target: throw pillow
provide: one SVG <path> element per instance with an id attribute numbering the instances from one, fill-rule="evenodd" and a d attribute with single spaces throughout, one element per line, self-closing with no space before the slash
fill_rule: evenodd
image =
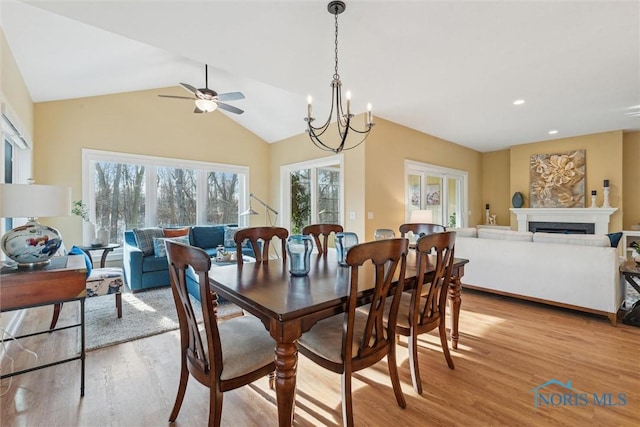
<path id="1" fill-rule="evenodd" d="M 188 236 L 190 228 L 189 227 L 185 227 L 183 228 L 165 228 L 163 229 L 163 233 L 164 237 L 171 237 Z"/>
<path id="2" fill-rule="evenodd" d="M 234 235 L 239 229 L 239 227 L 233 227 L 225 226 L 224 239 L 224 246 L 227 247 L 235 247 Z"/>
<path id="3" fill-rule="evenodd" d="M 179 237 L 163 238 L 159 238 L 155 237 L 153 238 L 154 252 L 154 257 L 166 257 L 166 249 L 165 240 L 169 240 L 184 244 L 189 245 L 189 236 L 177 236 Z"/>
<path id="4" fill-rule="evenodd" d="M 89 277 L 92 271 L 93 266 L 92 261 L 90 258 L 83 250 L 76 246 L 73 246 L 69 252 L 67 253 L 70 255 L 83 255 L 85 260 L 86 270 L 87 270 L 86 277 Z"/>
<path id="5" fill-rule="evenodd" d="M 141 250 L 144 256 L 148 256 L 154 254 L 154 246 L 153 237 L 160 238 L 165 237 L 161 228 L 154 227 L 152 228 L 143 228 L 139 229 L 137 228 L 133 229 L 137 247 Z"/>
<path id="6" fill-rule="evenodd" d="M 622 232 L 618 232 L 614 233 L 610 233 L 606 235 L 609 239 L 611 244 L 611 247 L 617 248 L 623 234 Z"/>

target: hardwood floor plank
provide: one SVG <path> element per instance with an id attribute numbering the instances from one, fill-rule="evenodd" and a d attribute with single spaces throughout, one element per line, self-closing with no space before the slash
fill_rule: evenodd
<path id="1" fill-rule="evenodd" d="M 606 318 L 472 291 L 464 291 L 461 315 L 459 349 L 451 352 L 457 369 L 448 370 L 436 335 L 420 336 L 420 367 L 425 389 L 422 396 L 416 394 L 411 384 L 406 339 L 398 347 L 399 374 L 408 406 L 403 410 L 397 406 L 388 376 L 386 360 L 355 374 L 353 382 L 354 414 L 357 425 L 496 426 L 536 426 L 597 425 L 637 426 L 640 407 L 640 329 L 621 324 L 613 328 Z M 79 361 L 22 375 L 2 381 L 0 424 L 9 426 L 34 425 L 65 426 L 166 426 L 177 388 L 179 365 L 178 353 L 179 335 L 174 331 L 89 352 L 87 356 L 86 394 L 82 400 L 79 395 Z M 295 422 L 297 426 L 341 426 L 340 375 L 327 372 L 300 356 Z M 265 378 L 247 387 L 225 393 L 221 424 L 231 426 L 277 425 L 275 395 Z M 575 393 L 583 393 L 589 398 L 586 405 L 534 407 L 533 389 L 552 379 L 571 384 Z M 206 425 L 208 411 L 208 390 L 190 378 L 182 409 L 174 426 Z M 73 352 L 77 340 L 74 332 L 66 331 L 22 340 L 24 347 L 37 351 L 39 362 Z M 22 332 L 47 327 L 51 314 L 49 308 L 28 310 Z M 12 344 L 8 354 L 16 359 L 15 368 L 33 363 L 33 357 Z M 624 393 L 625 406 L 594 405 L 594 392 L 599 398 L 610 393 L 613 403 L 619 403 L 618 394 Z M 546 392 L 560 394 L 568 390 L 551 384 Z M 65 306 L 62 313 L 70 320 L 75 312 Z M 1 365 L 3 373 L 10 369 L 6 356 Z"/>

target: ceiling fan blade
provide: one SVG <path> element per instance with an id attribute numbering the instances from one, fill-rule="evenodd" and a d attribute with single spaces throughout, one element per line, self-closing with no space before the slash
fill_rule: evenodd
<path id="1" fill-rule="evenodd" d="M 160 97 L 170 98 L 183 99 L 194 100 L 197 98 L 189 97 L 176 96 L 168 95 L 157 95 Z"/>
<path id="2" fill-rule="evenodd" d="M 230 92 L 232 93 L 228 93 L 218 94 L 218 100 L 221 101 L 231 101 L 245 99 L 245 96 L 240 92 Z"/>
<path id="3" fill-rule="evenodd" d="M 218 103 L 218 107 L 223 110 L 238 114 L 242 114 L 244 111 L 236 107 L 232 106 L 228 104 L 222 103 Z"/>
<path id="4" fill-rule="evenodd" d="M 180 83 L 180 87 L 181 86 L 185 89 L 193 94 L 199 98 L 203 98 L 204 96 L 198 89 L 188 84 L 184 83 Z"/>

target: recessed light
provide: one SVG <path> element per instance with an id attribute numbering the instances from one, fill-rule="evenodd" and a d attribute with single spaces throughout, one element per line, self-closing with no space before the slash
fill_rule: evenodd
<path id="1" fill-rule="evenodd" d="M 553 135 L 557 134 L 558 132 L 558 130 L 552 129 L 554 130 L 549 130 L 548 134 Z"/>
<path id="2" fill-rule="evenodd" d="M 525 100 L 523 99 L 518 99 L 513 102 L 513 105 L 520 106 L 518 105 L 523 105 L 525 102 Z"/>

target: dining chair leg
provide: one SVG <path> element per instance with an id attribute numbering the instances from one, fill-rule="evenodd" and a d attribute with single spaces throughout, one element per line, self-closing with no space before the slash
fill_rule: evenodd
<path id="1" fill-rule="evenodd" d="M 447 364 L 450 369 L 454 369 L 454 363 L 449 350 L 446 329 L 446 325 L 443 316 L 439 325 L 439 332 L 441 344 L 443 351 Z"/>
<path id="2" fill-rule="evenodd" d="M 178 390 L 175 402 L 169 418 L 169 422 L 174 422 L 176 419 L 180 410 L 186 391 L 187 384 L 189 377 L 189 373 L 187 368 L 186 361 L 185 357 L 183 355 L 181 363 L 181 369 Z"/>
<path id="3" fill-rule="evenodd" d="M 57 323 L 62 306 L 62 303 L 56 303 L 58 304 L 54 304 L 54 310 L 52 318 L 50 325 L 50 330 L 54 329 Z"/>
<path id="4" fill-rule="evenodd" d="M 412 332 L 408 338 L 408 348 L 409 356 L 410 368 L 414 389 L 420 396 L 422 393 L 422 388 L 420 374 L 419 369 L 418 356 L 418 352 L 417 335 Z"/>
<path id="5" fill-rule="evenodd" d="M 389 366 L 389 372 L 394 392 L 398 404 L 402 409 L 406 408 L 406 401 L 404 397 L 400 383 L 396 357 L 395 346 L 392 346 L 387 358 L 388 368 Z"/>
<path id="6" fill-rule="evenodd" d="M 343 425 L 346 427 L 353 427 L 353 413 L 352 390 L 352 380 L 350 371 L 345 371 L 342 375 L 342 405 Z"/>
<path id="7" fill-rule="evenodd" d="M 116 293 L 115 295 L 117 312 L 117 316 L 118 318 L 122 318 L 122 294 L 120 293 Z"/>
<path id="8" fill-rule="evenodd" d="M 223 393 L 218 390 L 215 384 L 209 385 L 210 393 L 209 424 L 208 422 L 209 427 L 219 427 L 221 424 L 221 420 L 223 401 Z"/>
<path id="9" fill-rule="evenodd" d="M 276 389 L 275 388 L 275 370 L 274 372 L 270 372 L 268 375 L 269 381 L 269 388 L 272 390 Z"/>

